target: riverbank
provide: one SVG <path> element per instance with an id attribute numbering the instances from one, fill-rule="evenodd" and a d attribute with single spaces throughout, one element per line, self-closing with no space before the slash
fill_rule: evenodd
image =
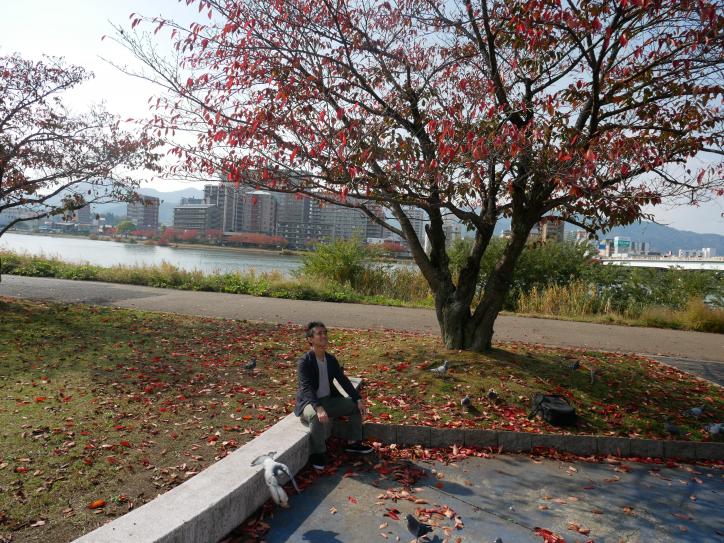
<path id="1" fill-rule="evenodd" d="M 375 276 L 379 281 L 377 293 L 363 294 L 346 285 L 301 275 L 289 278 L 278 271 L 266 272 L 249 271 L 245 272 L 205 274 L 199 271 L 185 271 L 169 264 L 157 266 L 120 266 L 107 267 L 72 264 L 56 259 L 23 255 L 0 251 L 0 273 L 32 277 L 45 277 L 136 285 L 183 290 L 217 292 L 286 299 L 336 302 L 416 308 L 434 308 L 433 298 L 421 282 L 419 271 L 406 269 L 391 270 Z M 528 311 L 518 314 L 536 318 L 644 327 L 724 333 L 724 310 L 711 308 L 694 300 L 687 308 L 679 311 L 653 307 L 635 319 L 612 312 L 601 314 L 558 314 Z M 515 315 L 513 311 L 500 314 Z M 398 294 L 403 293 L 407 297 L 403 298 Z M 388 293 L 398 293 L 393 297 Z"/>
<path id="2" fill-rule="evenodd" d="M 100 234 L 78 235 L 63 233 L 37 233 L 12 230 L 12 234 L 27 236 L 102 241 L 133 245 L 141 245 L 163 247 L 173 249 L 204 250 L 222 251 L 230 253 L 279 257 L 290 257 L 301 258 L 310 251 L 287 249 L 267 249 L 259 247 L 239 247 L 202 243 L 193 243 L 171 242 L 167 244 L 160 244 L 153 240 L 143 240 L 132 238 L 125 238 L 113 237 Z M 383 264 L 389 264 L 401 266 L 415 265 L 413 259 L 375 258 L 372 262 Z"/>

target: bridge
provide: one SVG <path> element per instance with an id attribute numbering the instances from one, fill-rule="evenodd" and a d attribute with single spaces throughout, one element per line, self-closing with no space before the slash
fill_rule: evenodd
<path id="1" fill-rule="evenodd" d="M 663 269 L 676 268 L 690 270 L 705 270 L 724 271 L 724 257 L 700 258 L 655 257 L 638 256 L 631 258 L 605 258 L 601 259 L 603 264 L 610 265 L 636 267 L 663 268 Z"/>

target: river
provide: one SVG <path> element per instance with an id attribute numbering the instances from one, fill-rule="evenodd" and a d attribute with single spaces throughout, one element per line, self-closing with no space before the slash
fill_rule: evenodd
<path id="1" fill-rule="evenodd" d="M 59 258 L 64 261 L 74 263 L 87 263 L 106 267 L 115 265 L 136 266 L 154 266 L 165 262 L 189 271 L 197 270 L 208 274 L 216 272 L 243 272 L 253 269 L 260 273 L 277 270 L 287 275 L 301 266 L 301 260 L 295 256 L 284 256 L 270 251 L 217 249 L 205 247 L 178 248 L 95 240 L 78 237 L 68 237 L 6 233 L 0 239 L 0 250 L 8 250 L 17 253 Z"/>

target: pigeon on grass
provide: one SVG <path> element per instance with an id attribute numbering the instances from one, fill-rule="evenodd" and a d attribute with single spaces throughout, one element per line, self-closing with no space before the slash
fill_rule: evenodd
<path id="1" fill-rule="evenodd" d="M 464 398 L 462 398 L 460 402 L 462 407 L 465 408 L 470 408 L 470 407 L 472 404 L 472 402 L 468 394 Z"/>
<path id="2" fill-rule="evenodd" d="M 679 427 L 674 424 L 671 420 L 667 420 L 665 426 L 666 430 L 670 435 L 674 436 L 678 436 L 682 433 Z"/>
<path id="3" fill-rule="evenodd" d="M 449 361 L 445 359 L 443 364 L 437 367 L 430 370 L 432 373 L 438 376 L 445 376 L 449 368 Z"/>
<path id="4" fill-rule="evenodd" d="M 724 432 L 724 423 L 712 423 L 707 426 L 706 430 L 712 435 L 717 435 L 723 432 Z"/>
<path id="5" fill-rule="evenodd" d="M 252 358 L 249 362 L 244 365 L 244 369 L 248 371 L 252 371 L 256 368 L 257 362 L 256 357 L 252 357 Z"/>

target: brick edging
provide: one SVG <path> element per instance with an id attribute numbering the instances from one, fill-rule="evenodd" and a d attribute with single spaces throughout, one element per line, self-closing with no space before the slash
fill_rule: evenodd
<path id="1" fill-rule="evenodd" d="M 479 429 L 443 428 L 372 423 L 364 423 L 365 438 L 388 444 L 417 445 L 434 448 L 456 445 L 499 448 L 506 452 L 522 452 L 529 451 L 535 447 L 545 447 L 584 456 L 591 455 L 612 455 L 626 457 L 644 457 L 689 460 L 724 460 L 724 442 L 709 442 L 639 439 L 635 438 L 568 434 L 538 434 L 534 433 Z M 344 427 L 340 425 L 335 428 L 335 434 L 344 438 Z"/>

